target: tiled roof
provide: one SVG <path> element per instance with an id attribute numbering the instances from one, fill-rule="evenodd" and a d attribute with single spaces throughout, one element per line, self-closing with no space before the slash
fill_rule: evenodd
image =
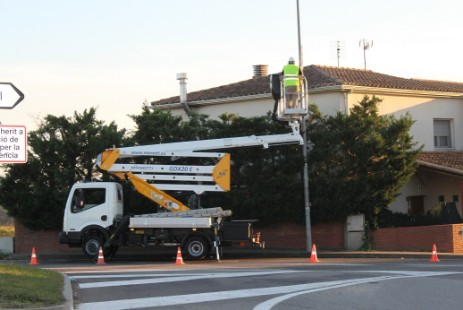
<path id="1" fill-rule="evenodd" d="M 188 102 L 206 101 L 218 99 L 230 98 L 263 94 L 267 94 L 270 93 L 269 82 L 269 77 L 260 77 L 239 82 L 194 92 L 190 92 L 187 94 Z M 160 105 L 180 102 L 179 96 L 175 96 L 150 103 L 153 105 Z"/>
<path id="2" fill-rule="evenodd" d="M 339 86 L 346 85 L 408 90 L 463 93 L 463 83 L 415 79 L 408 79 L 375 72 L 370 70 L 314 65 L 304 67 L 304 73 L 308 81 L 309 89 L 315 89 L 330 86 Z M 188 93 L 188 102 L 192 102 L 221 99 L 266 94 L 270 94 L 269 81 L 269 77 L 259 77 L 226 85 Z M 150 103 L 153 105 L 158 105 L 181 102 L 178 95 L 173 97 L 163 99 Z"/>
<path id="3" fill-rule="evenodd" d="M 440 166 L 453 169 L 460 170 L 463 175 L 463 152 L 459 151 L 451 151 L 447 152 L 422 152 L 417 160 L 427 163 L 429 163 L 436 166 Z"/>
<path id="4" fill-rule="evenodd" d="M 463 83 L 417 79 L 408 79 L 379 73 L 369 70 L 336 67 L 320 66 L 313 65 L 305 68 L 305 73 L 308 79 L 309 88 L 316 88 L 324 86 L 343 85 L 348 85 L 372 87 L 395 89 L 428 91 L 447 92 L 459 92 L 463 93 Z"/>

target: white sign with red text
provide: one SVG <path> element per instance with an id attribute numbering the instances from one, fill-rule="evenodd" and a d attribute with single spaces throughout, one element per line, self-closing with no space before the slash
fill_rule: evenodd
<path id="1" fill-rule="evenodd" d="M 27 163 L 27 136 L 26 127 L 21 125 L 0 125 L 0 163 Z"/>

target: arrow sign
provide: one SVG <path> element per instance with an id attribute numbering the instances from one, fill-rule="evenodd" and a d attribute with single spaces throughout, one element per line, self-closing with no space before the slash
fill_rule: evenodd
<path id="1" fill-rule="evenodd" d="M 11 83 L 7 82 L 0 82 L 0 109 L 12 109 L 24 99 L 24 94 Z"/>

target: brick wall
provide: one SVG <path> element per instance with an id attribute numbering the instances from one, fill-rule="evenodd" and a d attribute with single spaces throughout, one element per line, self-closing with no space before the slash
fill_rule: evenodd
<path id="1" fill-rule="evenodd" d="M 372 246 L 375 251 L 407 251 L 428 252 L 432 250 L 432 245 L 436 244 L 438 251 L 450 253 L 463 254 L 463 237 L 461 233 L 463 224 L 456 224 L 452 225 L 441 225 L 416 227 L 382 228 L 372 232 Z M 40 252 L 66 252 L 72 250 L 66 245 L 59 244 L 57 231 L 34 231 L 26 228 L 16 221 L 15 226 L 15 253 L 30 253 L 33 246 Z M 267 248 L 296 249 L 306 249 L 306 233 L 304 225 L 291 223 L 287 223 L 272 227 L 256 229 L 262 233 Z M 318 250 L 344 250 L 344 223 L 332 223 L 330 224 L 318 224 L 312 226 L 312 238 Z"/>
<path id="2" fill-rule="evenodd" d="M 48 231 L 42 230 L 36 231 L 28 229 L 16 221 L 15 228 L 15 253 L 30 253 L 32 248 L 35 247 L 37 251 L 44 252 L 61 252 L 70 251 L 70 248 L 66 245 L 59 244 L 58 237 L 58 231 Z M 306 236 L 305 225 L 291 223 L 287 223 L 273 227 L 258 229 L 254 231 L 260 231 L 267 248 L 294 249 L 306 249 Z M 312 238 L 318 249 L 340 250 L 344 249 L 344 228 L 343 224 L 322 224 L 312 226 Z"/>
<path id="3" fill-rule="evenodd" d="M 290 223 L 286 223 L 270 228 L 264 228 L 260 229 L 267 248 L 292 249 L 306 249 L 306 232 L 305 225 Z M 328 250 L 340 250 L 344 249 L 344 225 L 341 223 L 334 223 L 332 224 L 318 224 L 312 226 L 312 243 L 316 243 L 317 249 Z"/>
<path id="4" fill-rule="evenodd" d="M 58 237 L 59 231 L 43 230 L 32 230 L 27 228 L 21 224 L 17 221 L 15 221 L 15 232 L 14 253 L 31 253 L 32 247 L 35 247 L 37 252 L 43 253 L 48 252 L 52 253 L 57 252 L 69 251 L 70 248 L 66 245 L 60 244 Z"/>
<path id="5" fill-rule="evenodd" d="M 453 230 L 453 253 L 456 253 L 463 254 L 463 224 L 454 224 L 453 226 L 452 224 Z"/>
<path id="6" fill-rule="evenodd" d="M 372 249 L 382 251 L 414 251 L 419 252 L 432 250 L 432 247 L 435 243 L 439 252 L 456 253 L 463 254 L 463 238 L 461 234 L 461 229 L 463 228 L 463 224 L 455 224 L 453 225 L 443 225 L 425 226 L 411 227 L 389 228 L 384 228 L 378 229 L 372 232 Z"/>

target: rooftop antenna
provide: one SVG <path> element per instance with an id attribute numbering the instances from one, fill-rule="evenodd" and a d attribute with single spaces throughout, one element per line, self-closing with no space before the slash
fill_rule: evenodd
<path id="1" fill-rule="evenodd" d="M 360 39 L 359 46 L 362 47 L 363 47 L 364 61 L 364 69 L 366 70 L 367 67 L 366 62 L 366 50 L 367 50 L 373 47 L 373 40 L 369 40 L 363 39 L 361 41 Z"/>

